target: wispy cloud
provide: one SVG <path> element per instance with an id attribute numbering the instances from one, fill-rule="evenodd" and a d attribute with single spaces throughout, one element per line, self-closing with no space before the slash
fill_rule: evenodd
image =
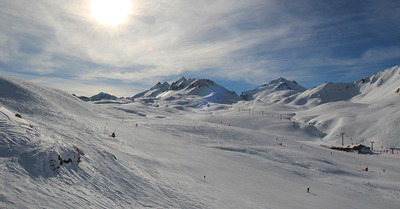
<path id="1" fill-rule="evenodd" d="M 145 86 L 169 78 L 184 75 L 199 75 L 213 79 L 223 79 L 261 84 L 280 76 L 307 82 L 313 80 L 320 83 L 335 72 L 343 72 L 342 68 L 355 70 L 354 65 L 384 66 L 384 62 L 392 63 L 399 62 L 400 27 L 397 23 L 400 12 L 400 2 L 392 0 L 374 1 L 338 1 L 330 2 L 311 0 L 297 1 L 283 0 L 250 0 L 246 1 L 232 0 L 195 1 L 191 0 L 149 0 L 145 1 L 133 0 L 133 12 L 129 17 L 129 21 L 121 25 L 109 26 L 100 24 L 90 16 L 90 0 L 53 1 L 49 0 L 18 0 L 12 1 L 0 0 L 0 57 L 1 71 L 21 77 L 28 75 L 55 85 L 54 78 L 58 78 L 58 86 L 64 84 L 66 89 L 73 89 L 69 84 L 82 82 L 96 87 L 86 93 L 95 93 L 95 89 L 106 91 L 98 87 L 110 83 L 125 89 L 130 85 Z"/>

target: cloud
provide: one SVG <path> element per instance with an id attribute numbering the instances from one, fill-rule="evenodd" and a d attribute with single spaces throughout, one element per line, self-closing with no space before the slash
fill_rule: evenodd
<path id="1" fill-rule="evenodd" d="M 399 59 L 400 27 L 397 23 L 400 5 L 397 1 L 356 1 L 351 3 L 342 0 L 331 2 L 311 0 L 300 1 L 256 0 L 241 1 L 237 0 L 172 0 L 168 1 L 156 0 L 139 1 L 133 0 L 133 12 L 126 23 L 115 26 L 102 25 L 90 16 L 90 0 L 64 0 L 60 1 L 44 0 L 18 0 L 12 1 L 0 0 L 0 65 L 4 66 L 0 71 L 13 71 L 15 75 L 30 75 L 46 79 L 60 78 L 66 88 L 72 88 L 66 79 L 76 79 L 75 83 L 103 83 L 128 86 L 133 84 L 141 86 L 183 75 L 201 75 L 205 77 L 262 84 L 281 76 L 305 81 L 326 79 L 327 75 L 334 77 L 335 73 L 343 74 L 344 70 L 356 65 L 367 66 Z"/>
<path id="2" fill-rule="evenodd" d="M 377 47 L 369 49 L 364 53 L 361 59 L 364 62 L 380 62 L 392 59 L 398 59 L 400 56 L 400 47 L 398 46 L 392 46 L 388 47 Z"/>
<path id="3" fill-rule="evenodd" d="M 8 51 L 9 56 L 4 56 L 3 61 L 7 63 L 17 63 L 21 60 L 26 60 L 22 66 L 25 70 L 42 74 L 60 72 L 75 74 L 81 74 L 83 69 L 89 69 L 91 65 L 100 70 L 96 78 L 116 75 L 115 71 L 108 71 L 109 66 L 125 70 L 131 67 L 131 72 L 120 73 L 128 76 L 117 76 L 118 79 L 137 80 L 137 76 L 150 77 L 154 75 L 159 76 L 167 76 L 184 73 L 186 71 L 198 71 L 211 67 L 223 67 L 227 64 L 226 60 L 242 60 L 244 55 L 235 53 L 281 37 L 286 37 L 290 31 L 289 27 L 271 23 L 268 27 L 260 27 L 263 22 L 273 18 L 271 14 L 266 18 L 264 13 L 273 12 L 272 1 L 238 1 L 233 4 L 225 1 L 171 1 L 167 4 L 160 1 L 151 1 L 141 5 L 137 2 L 138 10 L 131 22 L 119 27 L 110 27 L 97 24 L 88 14 L 88 1 L 78 1 L 58 2 L 41 0 L 35 3 L 28 1 L 20 1 L 8 5 L 8 10 L 16 21 L 3 19 L 6 23 L 17 23 L 18 27 L 10 33 L 3 35 L 10 38 Z M 136 66 L 154 66 L 152 70 L 139 68 Z M 80 76 L 90 78 L 96 76 Z M 154 51 L 148 51 L 149 46 Z M 133 26 L 136 32 L 132 32 Z M 28 13 L 29 8 L 33 10 Z M 22 8 L 23 12 L 18 9 Z"/>

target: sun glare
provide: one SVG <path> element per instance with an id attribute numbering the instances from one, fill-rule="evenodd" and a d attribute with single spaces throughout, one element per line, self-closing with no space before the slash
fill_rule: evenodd
<path id="1" fill-rule="evenodd" d="M 91 9 L 92 17 L 102 24 L 113 25 L 117 25 L 125 22 L 132 9 L 132 5 L 131 0 L 92 0 L 91 7 Z"/>

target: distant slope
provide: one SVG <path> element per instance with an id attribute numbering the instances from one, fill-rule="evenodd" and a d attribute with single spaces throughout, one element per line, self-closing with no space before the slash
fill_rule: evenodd
<path id="1" fill-rule="evenodd" d="M 84 101 L 92 101 L 109 100 L 117 100 L 118 98 L 116 96 L 108 94 L 109 93 L 100 92 L 99 94 L 91 96 L 92 97 L 81 96 L 77 97 Z"/>
<path id="2" fill-rule="evenodd" d="M 400 66 L 396 66 L 377 73 L 354 82 L 350 83 L 326 83 L 322 85 L 306 91 L 298 95 L 294 95 L 287 98 L 284 102 L 296 105 L 304 105 L 309 107 L 313 107 L 325 103 L 341 101 L 351 101 L 371 104 L 376 102 L 392 100 L 396 98 L 396 93 L 400 86 Z"/>
<path id="3" fill-rule="evenodd" d="M 156 97 L 160 94 L 168 90 L 170 86 L 171 85 L 166 82 L 165 81 L 162 85 L 160 82 L 153 87 L 148 90 L 145 91 L 135 95 L 132 98 L 132 100 L 139 98 Z"/>
<path id="4" fill-rule="evenodd" d="M 166 105 L 170 104 L 174 105 L 192 107 L 207 107 L 213 104 L 231 104 L 240 101 L 240 97 L 233 91 L 230 91 L 210 80 L 206 79 L 187 79 L 183 77 L 176 81 L 171 84 L 164 82 L 163 84 L 159 83 L 150 89 L 146 91 L 139 93 L 131 98 L 135 101 L 140 101 L 150 103 L 162 103 Z"/>
<path id="5" fill-rule="evenodd" d="M 304 92 L 306 89 L 298 84 L 296 81 L 289 81 L 284 78 L 279 78 L 275 80 L 274 80 L 269 83 L 257 88 L 243 92 L 240 96 L 243 99 L 248 101 L 253 100 L 257 100 L 266 102 L 270 102 L 270 103 L 279 101 L 300 92 Z"/>
<path id="6" fill-rule="evenodd" d="M 400 84 L 400 67 L 396 66 L 351 83 L 337 83 L 339 84 L 327 83 L 286 99 L 285 103 L 291 105 L 307 107 L 304 111 L 297 111 L 295 119 L 303 128 L 312 127 L 315 129 L 327 134 L 323 140 L 336 143 L 336 145 L 341 145 L 341 133 L 344 133 L 345 145 L 361 143 L 368 145 L 373 140 L 376 144 L 376 148 L 383 149 L 400 146 L 400 130 L 397 125 L 400 124 L 400 96 L 399 92 Z"/>
<path id="7" fill-rule="evenodd" d="M 397 102 L 400 94 L 400 65 L 398 65 L 383 71 L 374 74 L 357 81 L 353 85 L 360 87 L 359 88 L 361 93 L 353 98 L 352 101 L 356 102 L 369 103 L 373 103 L 381 101 L 390 102 Z"/>
<path id="8" fill-rule="evenodd" d="M 290 103 L 296 105 L 305 105 L 311 107 L 317 106 L 321 104 L 332 102 L 342 101 L 346 101 L 360 94 L 360 88 L 352 83 L 326 83 L 314 88 L 306 91 L 300 94 L 291 96 L 284 100 L 285 103 Z"/>

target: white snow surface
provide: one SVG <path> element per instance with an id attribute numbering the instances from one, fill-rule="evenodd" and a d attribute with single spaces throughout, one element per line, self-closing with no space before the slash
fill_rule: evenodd
<path id="1" fill-rule="evenodd" d="M 212 92 L 199 98 L 198 94 L 173 95 L 174 99 L 158 101 L 151 103 L 122 100 L 87 103 L 63 91 L 37 85 L 24 81 L 0 77 L 0 208 L 209 208 L 302 208 L 306 209 L 335 208 L 399 208 L 400 202 L 400 155 L 385 153 L 366 155 L 331 150 L 319 145 L 339 145 L 341 140 L 339 133 L 344 132 L 345 144 L 358 143 L 369 145 L 370 140 L 375 140 L 375 149 L 384 149 L 390 146 L 399 147 L 398 131 L 400 95 L 394 91 L 399 87 L 399 68 L 395 67 L 354 83 L 360 92 L 351 97 L 331 98 L 320 104 L 297 105 L 294 101 L 300 101 L 299 96 L 312 90 L 301 93 L 291 102 L 283 101 L 268 105 L 261 101 L 220 104 L 209 102 Z M 201 105 L 203 98 L 210 104 L 193 106 L 196 101 Z M 109 137 L 112 132 L 116 132 L 116 138 Z M 16 117 L 17 112 L 22 118 Z"/>

